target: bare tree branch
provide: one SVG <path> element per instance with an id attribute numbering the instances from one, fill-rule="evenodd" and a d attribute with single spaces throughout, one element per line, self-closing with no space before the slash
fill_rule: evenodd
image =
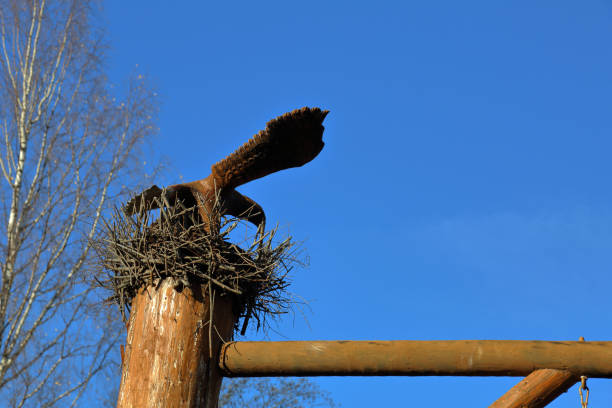
<path id="1" fill-rule="evenodd" d="M 154 121 L 156 112 L 153 94 L 139 76 L 132 78 L 122 101 L 117 101 L 109 91 L 109 84 L 102 68 L 105 46 L 101 32 L 95 24 L 95 3 L 88 0 L 0 0 L 0 201 L 0 229 L 6 232 L 0 236 L 0 394 L 12 407 L 76 405 L 92 378 L 106 367 L 110 351 L 116 342 L 118 332 L 101 326 L 90 313 L 94 288 L 86 279 L 91 263 L 91 244 L 110 197 L 125 192 L 114 183 L 141 170 L 138 154 L 142 145 L 155 131 Z"/>

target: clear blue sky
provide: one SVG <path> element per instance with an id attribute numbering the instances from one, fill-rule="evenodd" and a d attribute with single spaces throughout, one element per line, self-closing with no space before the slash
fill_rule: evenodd
<path id="1" fill-rule="evenodd" d="M 159 184 L 189 181 L 207 176 L 211 164 L 226 155 L 281 113 L 303 106 L 319 106 L 331 111 L 325 122 L 325 149 L 313 162 L 248 184 L 239 189 L 263 205 L 271 225 L 277 222 L 304 244 L 311 259 L 310 268 L 295 271 L 292 291 L 310 302 L 304 313 L 286 317 L 267 339 L 497 339 L 612 340 L 612 159 L 612 3 L 601 1 L 379 1 L 295 1 L 179 2 L 111 0 L 105 10 L 112 47 L 109 71 L 117 83 L 138 64 L 137 70 L 150 76 L 162 98 L 160 135 L 153 144 L 173 165 Z M 348 378 L 320 378 L 315 380 L 345 407 L 406 406 L 486 407 L 518 380 L 511 378 Z M 591 406 L 612 406 L 612 381 L 591 380 Z M 550 406 L 559 408 L 580 406 L 576 387 Z M 252 331 L 246 339 L 262 339 Z"/>

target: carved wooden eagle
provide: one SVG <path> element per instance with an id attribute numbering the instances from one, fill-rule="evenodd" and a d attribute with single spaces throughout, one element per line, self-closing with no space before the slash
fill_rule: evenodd
<path id="1" fill-rule="evenodd" d="M 197 206 L 199 214 L 208 225 L 213 221 L 208 219 L 215 201 L 215 196 L 219 196 L 221 204 L 221 215 L 229 215 L 245 219 L 261 228 L 265 227 L 265 215 L 261 207 L 251 199 L 238 193 L 235 188 L 248 182 L 287 168 L 303 166 L 317 156 L 324 146 L 322 139 L 324 128 L 322 123 L 329 111 L 305 107 L 287 113 L 268 122 L 266 127 L 229 156 L 213 165 L 211 174 L 202 180 L 168 186 L 163 190 L 154 185 L 136 196 L 125 205 L 124 209 L 128 216 L 144 209 L 149 210 L 159 207 L 160 202 L 166 202 L 172 206 L 178 199 L 187 207 Z"/>

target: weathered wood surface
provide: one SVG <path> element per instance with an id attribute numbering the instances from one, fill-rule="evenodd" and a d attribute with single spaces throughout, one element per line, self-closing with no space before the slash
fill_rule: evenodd
<path id="1" fill-rule="evenodd" d="M 518 383 L 499 399 L 489 406 L 489 408 L 541 408 L 546 406 L 580 380 L 579 376 L 565 370 L 545 369 L 541 369 L 533 372 Z"/>
<path id="2" fill-rule="evenodd" d="M 260 376 L 380 376 L 393 375 L 416 376 L 526 376 L 538 369 L 546 368 L 568 370 L 574 373 L 591 377 L 612 378 L 612 342 L 597 342 L 507 341 L 473 341 L 309 341 L 265 342 L 232 342 L 223 346 L 219 362 L 224 375 L 237 377 Z"/>
<path id="3" fill-rule="evenodd" d="M 204 298 L 201 288 L 185 288 L 180 292 L 176 291 L 172 279 L 166 279 L 157 288 L 150 287 L 142 291 L 133 299 L 124 357 L 118 403 L 118 408 L 166 407 L 171 408 L 217 408 L 219 390 L 222 378 L 216 361 L 222 342 L 220 336 L 227 340 L 231 338 L 235 317 L 232 311 L 231 299 L 217 295 L 213 301 L 214 323 L 210 344 L 209 331 L 210 310 L 208 297 Z M 213 359 L 209 357 L 211 343 Z"/>

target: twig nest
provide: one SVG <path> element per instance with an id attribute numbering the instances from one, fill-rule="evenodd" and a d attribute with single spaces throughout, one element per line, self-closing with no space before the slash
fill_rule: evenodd
<path id="1" fill-rule="evenodd" d="M 242 333 L 250 316 L 257 321 L 257 328 L 266 327 L 269 319 L 289 311 L 291 300 L 287 291 L 289 270 L 298 262 L 296 247 L 290 236 L 279 242 L 275 239 L 277 229 L 255 235 L 247 249 L 229 242 L 228 235 L 238 224 L 237 219 L 223 219 L 215 214 L 209 219 L 218 220 L 218 228 L 208 228 L 194 208 L 186 208 L 179 203 L 172 207 L 162 206 L 155 220 L 155 213 L 144 210 L 130 217 L 116 207 L 109 219 L 105 220 L 105 234 L 95 245 L 101 269 L 101 278 L 95 278 L 101 286 L 113 292 L 107 300 L 118 304 L 123 320 L 127 321 L 126 312 L 129 313 L 131 302 L 141 288 L 158 284 L 164 279 L 172 277 L 179 291 L 183 286 L 202 285 L 207 290 L 213 287 L 216 293 L 232 296 L 239 317 L 245 318 Z M 217 205 L 213 211 L 218 215 Z"/>

